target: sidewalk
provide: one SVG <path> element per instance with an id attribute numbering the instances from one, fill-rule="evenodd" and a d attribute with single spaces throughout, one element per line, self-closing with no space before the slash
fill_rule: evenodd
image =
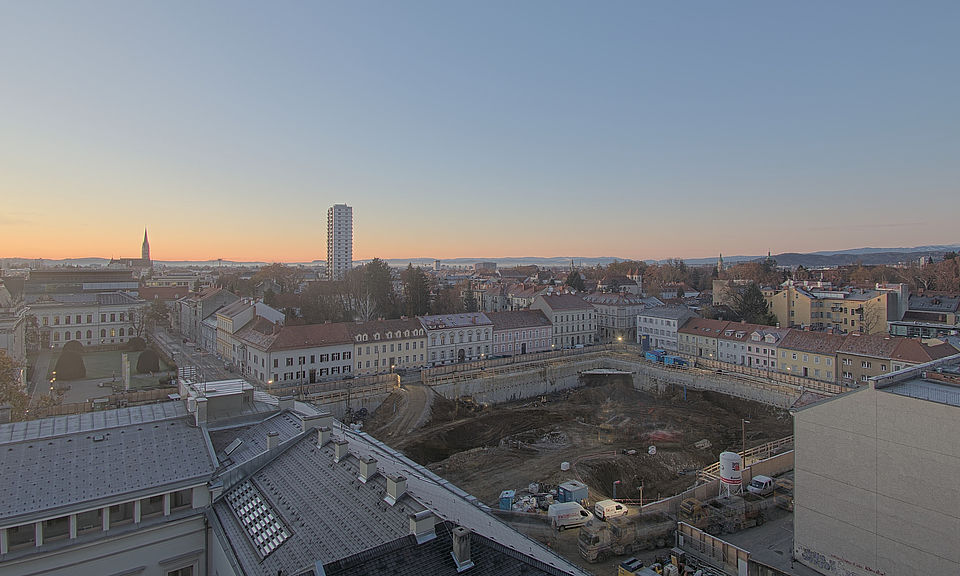
<path id="1" fill-rule="evenodd" d="M 52 369 L 53 353 L 50 349 L 43 349 L 38 355 L 33 368 L 32 376 L 27 385 L 27 393 L 33 398 L 35 394 L 46 394 L 49 390 L 49 374 Z"/>

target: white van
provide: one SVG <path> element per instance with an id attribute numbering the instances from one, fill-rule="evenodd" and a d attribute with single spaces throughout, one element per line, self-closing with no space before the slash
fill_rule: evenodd
<path id="1" fill-rule="evenodd" d="M 579 503 L 573 502 L 566 502 L 564 503 L 556 503 L 549 506 L 548 511 L 548 516 L 553 526 L 560 530 L 582 526 L 595 517 L 592 514 L 583 508 Z"/>
<path id="2" fill-rule="evenodd" d="M 623 516 L 628 514 L 628 510 L 627 506 L 612 500 L 603 500 L 596 503 L 594 509 L 594 513 L 597 518 L 606 520 L 606 519 L 619 516 Z"/>
<path id="3" fill-rule="evenodd" d="M 747 488 L 750 493 L 760 496 L 765 496 L 773 492 L 774 488 L 774 480 L 770 477 L 762 475 L 755 475 Z"/>

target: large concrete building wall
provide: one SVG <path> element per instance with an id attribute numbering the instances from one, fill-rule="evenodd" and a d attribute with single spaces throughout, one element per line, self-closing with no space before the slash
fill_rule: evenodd
<path id="1" fill-rule="evenodd" d="M 203 514 L 196 514 L 189 517 L 152 526 L 144 526 L 118 532 L 116 536 L 92 539 L 87 546 L 76 540 L 65 540 L 63 547 L 50 546 L 41 553 L 22 556 L 4 561 L 0 570 L 4 576 L 46 575 L 55 576 L 72 576 L 130 574 L 141 576 L 166 576 L 171 571 L 189 566 L 193 566 L 193 574 L 203 576 L 207 574 L 205 548 L 206 531 Z"/>
<path id="2" fill-rule="evenodd" d="M 955 479 L 960 477 L 960 414 L 957 407 L 876 390 L 870 386 L 803 409 L 795 414 L 796 457 L 795 496 L 795 558 L 824 574 L 850 576 L 960 574 L 960 489 Z"/>
<path id="3" fill-rule="evenodd" d="M 468 378 L 460 378 L 436 385 L 432 388 L 439 394 L 447 398 L 454 399 L 464 396 L 472 396 L 477 402 L 493 404 L 512 401 L 538 396 L 580 386 L 580 372 L 603 367 L 603 361 L 596 359 L 585 359 L 561 363 L 556 363 L 525 368 L 521 367 L 515 371 L 492 372 L 488 373 L 479 372 Z"/>

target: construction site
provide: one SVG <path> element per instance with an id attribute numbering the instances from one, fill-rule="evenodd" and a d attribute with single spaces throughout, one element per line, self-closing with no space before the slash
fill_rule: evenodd
<path id="1" fill-rule="evenodd" d="M 638 357 L 606 352 L 552 361 L 424 375 L 423 382 L 410 385 L 384 402 L 365 424 L 366 430 L 484 502 L 506 520 L 575 561 L 582 562 L 577 550 L 575 529 L 566 535 L 546 525 L 545 510 L 564 482 L 584 484 L 590 503 L 612 498 L 631 507 L 633 515 L 641 501 L 652 510 L 680 517 L 680 500 L 667 504 L 667 498 L 700 486 L 700 498 L 711 497 L 703 482 L 715 480 L 719 455 L 726 451 L 745 453 L 745 465 L 773 454 L 753 454 L 757 449 L 790 450 L 793 427 L 789 408 L 798 402 L 815 400 L 821 396 L 799 387 L 695 369 L 679 371 L 647 366 Z M 598 574 L 610 573 L 602 563 L 588 568 Z"/>

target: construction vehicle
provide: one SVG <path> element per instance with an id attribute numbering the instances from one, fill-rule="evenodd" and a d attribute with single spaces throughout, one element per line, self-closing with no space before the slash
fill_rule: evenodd
<path id="1" fill-rule="evenodd" d="M 623 555 L 646 549 L 661 548 L 672 542 L 676 526 L 675 520 L 662 512 L 653 512 L 611 518 L 605 522 L 594 519 L 581 527 L 578 540 L 578 548 L 581 556 L 589 562 L 602 561 L 612 555 Z"/>
<path id="2" fill-rule="evenodd" d="M 748 494 L 744 496 L 719 497 L 703 502 L 694 498 L 688 498 L 681 501 L 679 519 L 708 533 L 714 535 L 737 532 L 745 528 L 762 525 L 766 518 L 766 510 L 776 504 L 775 498 L 764 498 Z"/>

